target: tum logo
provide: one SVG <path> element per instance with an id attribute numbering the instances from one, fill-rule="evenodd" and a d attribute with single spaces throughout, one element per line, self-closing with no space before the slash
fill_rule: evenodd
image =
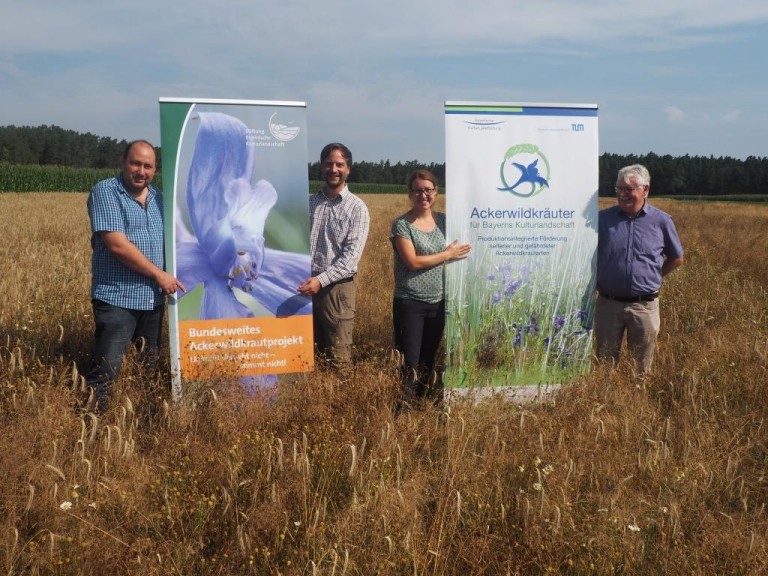
<path id="1" fill-rule="evenodd" d="M 581 132 L 585 131 L 584 124 L 580 124 L 575 123 L 571 124 L 572 130 L 572 131 L 577 132 Z"/>

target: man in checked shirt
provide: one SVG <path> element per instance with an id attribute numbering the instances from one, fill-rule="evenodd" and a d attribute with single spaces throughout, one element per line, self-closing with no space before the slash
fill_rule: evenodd
<path id="1" fill-rule="evenodd" d="M 321 190 L 310 197 L 312 275 L 297 288 L 299 293 L 313 296 L 314 335 L 317 353 L 338 364 L 350 363 L 355 309 L 355 275 L 368 235 L 370 220 L 368 209 L 363 201 L 349 191 L 346 184 L 352 165 L 352 154 L 344 144 L 332 143 L 325 146 L 321 152 L 321 176 L 325 183 Z"/>
<path id="2" fill-rule="evenodd" d="M 87 384 L 93 391 L 93 411 L 99 413 L 107 408 L 113 383 L 120 371 L 124 356 L 132 342 L 151 364 L 158 360 L 158 355 L 166 297 L 186 289 L 179 280 L 164 270 L 164 238 L 162 194 L 151 185 L 156 169 L 156 151 L 148 141 L 138 140 L 128 144 L 123 153 L 120 174 L 96 184 L 88 197 L 87 206 L 92 228 L 92 286 L 91 293 L 95 324 L 95 343 L 92 355 L 92 366 L 86 377 Z"/>

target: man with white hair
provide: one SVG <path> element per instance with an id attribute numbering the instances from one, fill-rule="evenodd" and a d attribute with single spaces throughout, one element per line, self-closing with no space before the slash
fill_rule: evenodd
<path id="1" fill-rule="evenodd" d="M 649 373 L 653 362 L 656 339 L 660 328 L 659 299 L 662 278 L 683 264 L 683 249 L 671 216 L 646 202 L 650 187 L 650 174 L 644 166 L 636 164 L 619 169 L 615 190 L 618 202 L 616 206 L 600 211 L 598 222 L 597 300 L 594 319 L 594 326 L 598 359 L 618 362 L 625 332 L 629 353 L 641 373 Z"/>

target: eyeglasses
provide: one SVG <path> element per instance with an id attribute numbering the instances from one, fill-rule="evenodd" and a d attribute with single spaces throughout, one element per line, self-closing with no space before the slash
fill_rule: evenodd
<path id="1" fill-rule="evenodd" d="M 417 188 L 409 190 L 411 193 L 418 196 L 419 195 L 431 196 L 435 194 L 436 190 L 435 188 Z"/>
<path id="2" fill-rule="evenodd" d="M 623 192 L 624 193 L 630 193 L 639 188 L 640 188 L 644 187 L 642 185 L 639 185 L 635 186 L 616 186 L 614 191 L 618 194 Z"/>

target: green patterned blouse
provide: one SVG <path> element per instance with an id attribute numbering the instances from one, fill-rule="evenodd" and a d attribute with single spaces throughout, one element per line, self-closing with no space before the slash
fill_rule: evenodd
<path id="1" fill-rule="evenodd" d="M 413 271 L 408 269 L 395 249 L 394 260 L 394 278 L 395 282 L 394 297 L 417 300 L 430 303 L 437 303 L 444 299 L 444 265 L 440 264 L 428 269 Z M 413 244 L 417 255 L 428 255 L 442 252 L 446 248 L 445 231 L 445 214 L 440 212 L 434 212 L 435 228 L 429 233 L 416 229 L 404 214 L 393 221 L 390 238 L 392 241 L 397 236 L 410 240 Z"/>

